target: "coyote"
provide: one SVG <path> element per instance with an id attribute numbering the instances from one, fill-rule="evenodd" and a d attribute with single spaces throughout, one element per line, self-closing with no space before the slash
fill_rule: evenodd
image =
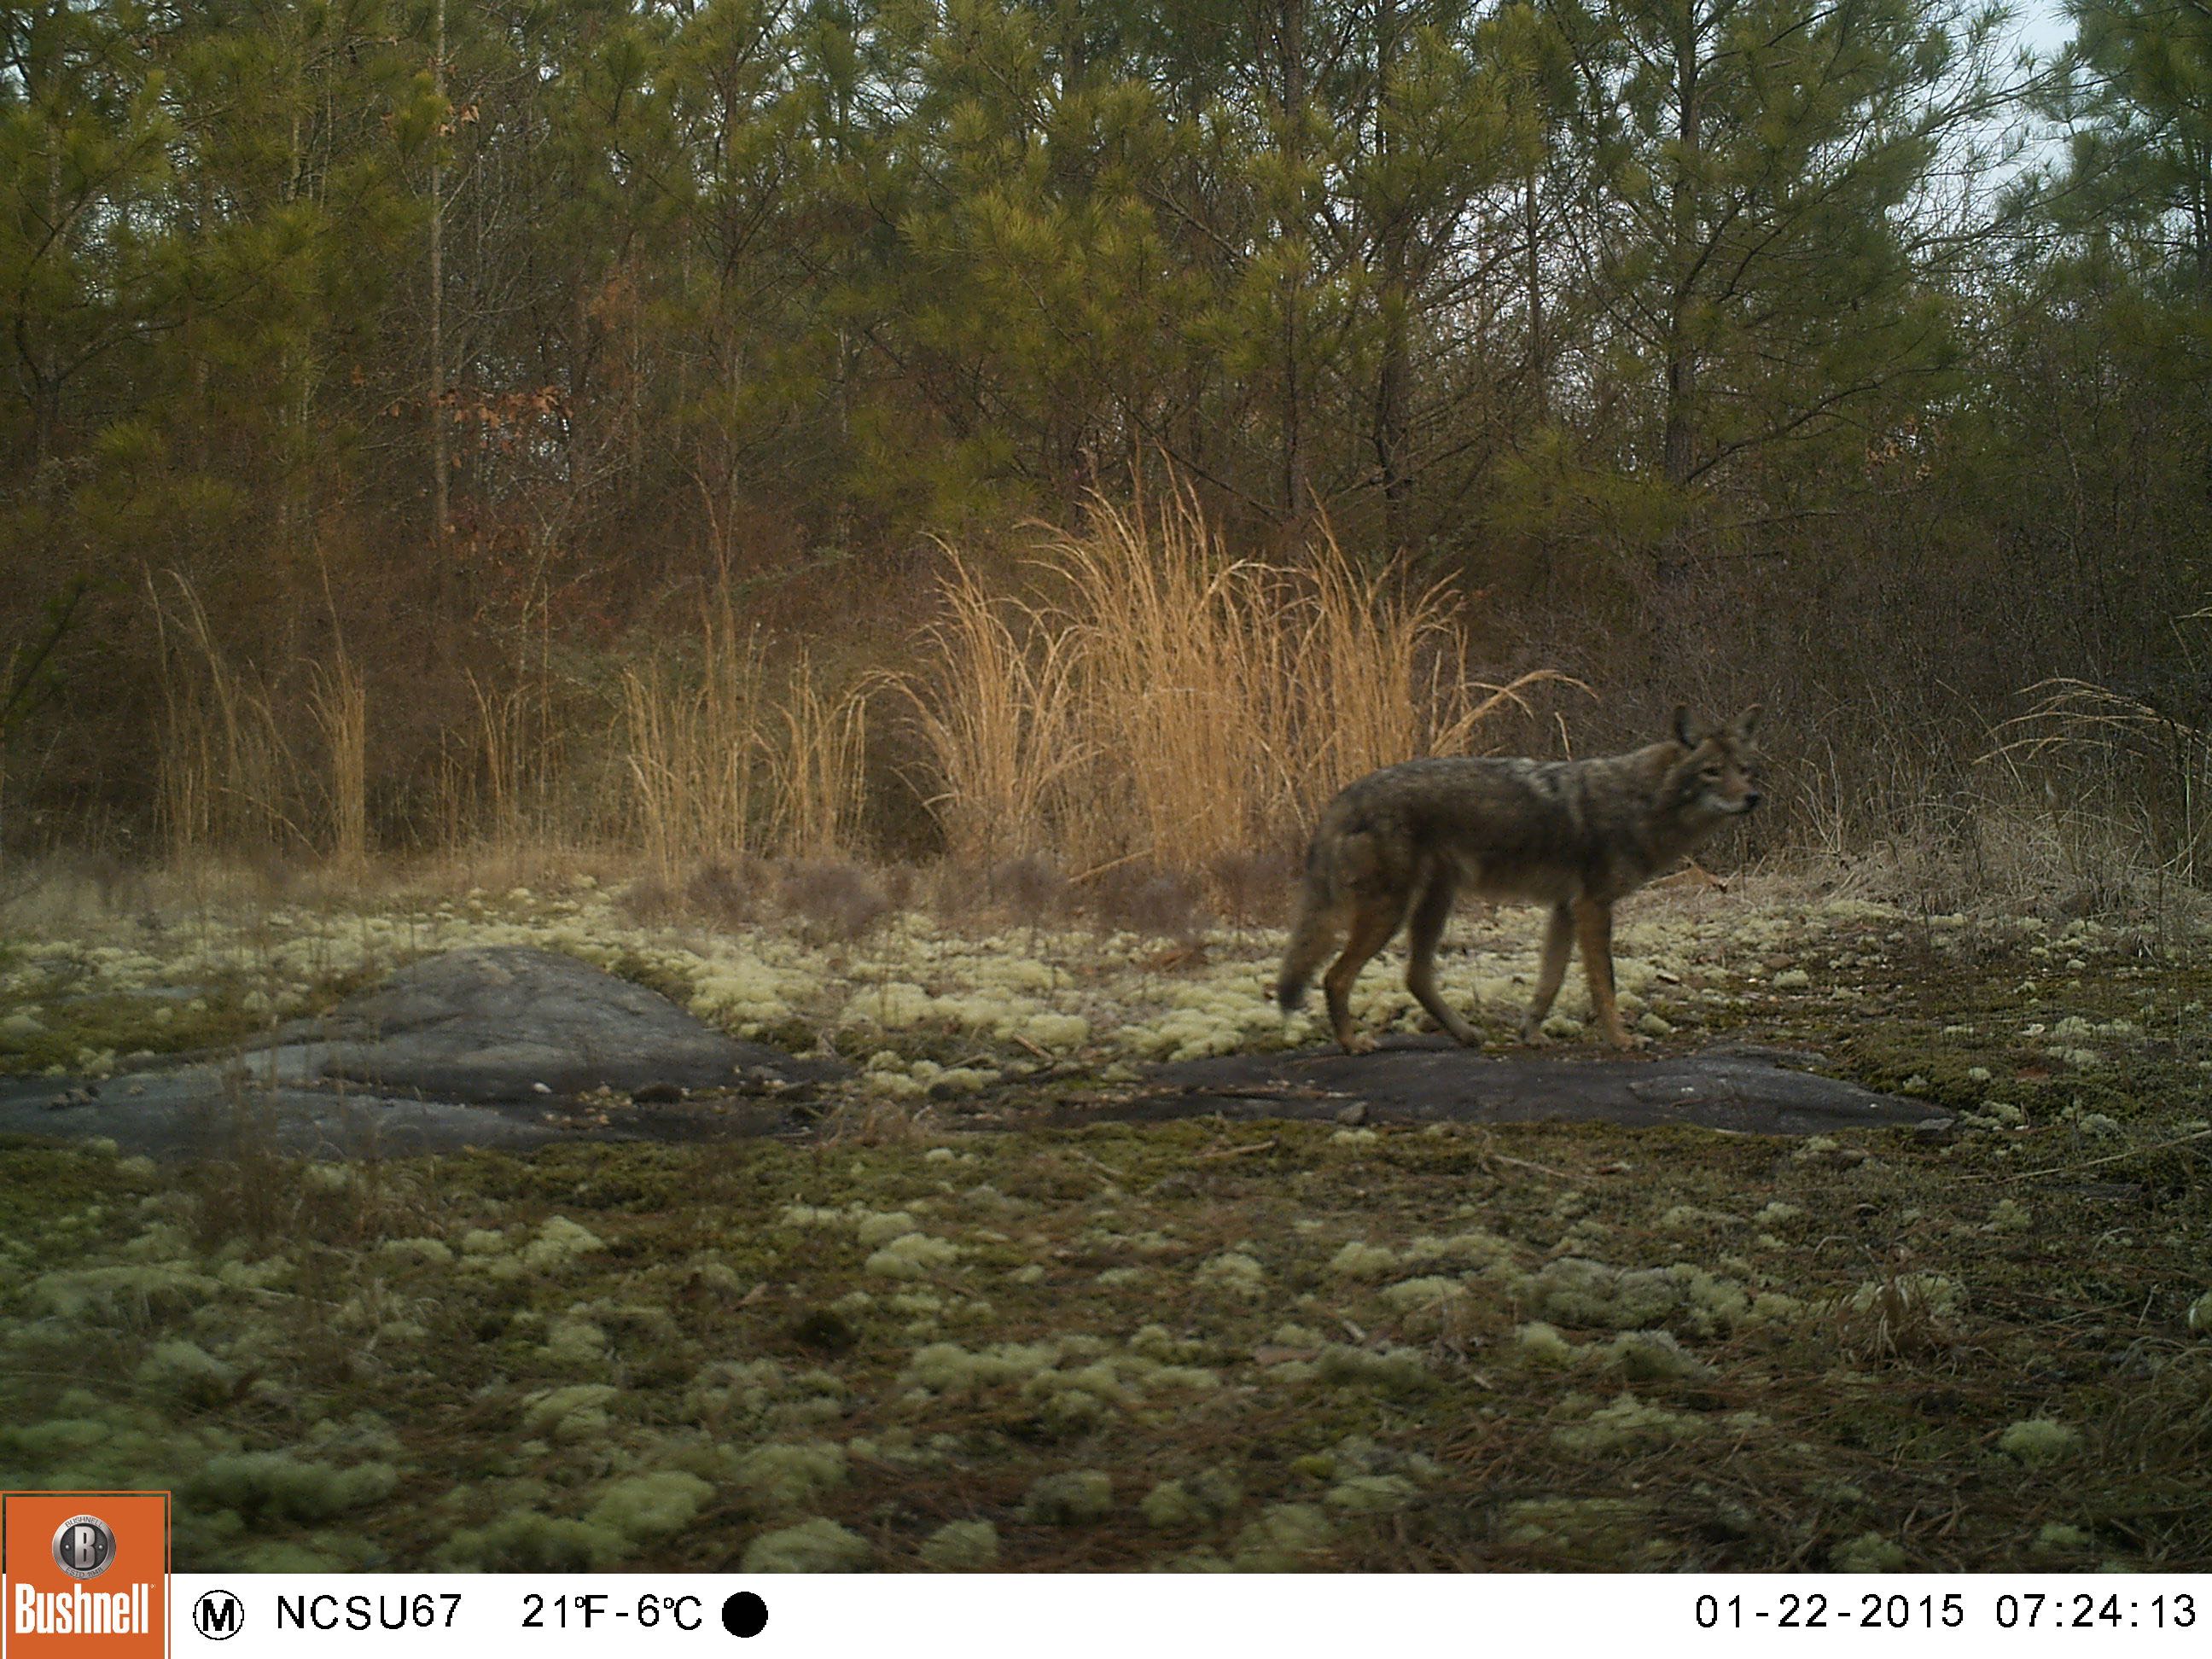
<path id="1" fill-rule="evenodd" d="M 1613 905 L 1669 866 L 1722 824 L 1758 806 L 1757 752 L 1751 738 L 1761 708 L 1754 703 L 1730 723 L 1699 735 L 1678 706 L 1668 738 L 1625 755 L 1578 761 L 1455 757 L 1418 759 L 1375 771 L 1345 787 L 1323 811 L 1308 852 L 1298 908 L 1275 994 L 1286 1014 L 1301 1005 L 1310 979 L 1340 937 L 1350 936 L 1323 981 L 1334 1036 L 1348 1054 L 1376 1046 L 1352 1025 L 1348 994 L 1362 969 L 1412 915 L 1407 985 L 1425 1008 L 1461 1044 L 1480 1046 L 1480 1034 L 1446 1004 L 1436 988 L 1434 953 L 1457 892 L 1551 907 L 1540 978 L 1519 1031 L 1524 1042 L 1535 1042 L 1563 979 L 1571 945 L 1580 941 L 1593 1010 L 1615 1047 L 1631 1048 L 1615 998 L 1611 945 Z"/>

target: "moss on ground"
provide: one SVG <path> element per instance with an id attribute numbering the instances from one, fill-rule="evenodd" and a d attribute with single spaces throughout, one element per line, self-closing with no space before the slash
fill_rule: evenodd
<path id="1" fill-rule="evenodd" d="M 971 1135 L 866 1087 L 820 1139 L 672 1146 L 596 1144 L 337 1167 L 272 1157 L 243 1121 L 222 1158 L 171 1170 L 94 1147 L 0 1146 L 0 1485 L 174 1487 L 179 1567 L 722 1567 L 733 1559 L 823 1568 L 1581 1567 L 1728 1570 L 1850 1565 L 1929 1570 L 2212 1564 L 2212 1339 L 2190 1325 L 2212 1261 L 2211 972 L 2086 929 L 1916 919 L 1879 907 L 1814 907 L 1786 917 L 1651 917 L 1637 984 L 1686 1046 L 1715 1036 L 1821 1049 L 1838 1072 L 1961 1113 L 1948 1139 L 1881 1132 L 1786 1141 L 1669 1128 L 1179 1123 Z M 869 1026 L 866 990 L 805 990 L 820 963 L 769 945 L 758 974 L 698 958 L 757 1029 L 786 1018 L 891 1051 L 904 1078 L 988 1056 L 992 1102 L 1017 1122 L 1087 1073 L 1121 1062 L 1117 1006 L 1164 1044 L 1232 1041 L 1243 1015 L 1206 1013 L 1241 968 L 1175 1012 L 1169 975 L 1005 976 L 1010 1003 L 963 1001 L 955 950 L 915 974 L 908 1024 Z M 1444 968 L 1510 983 L 1529 953 L 1510 926 Z M 15 951 L 6 969 L 49 995 L 57 953 Z M 678 991 L 696 981 L 665 950 L 639 968 Z M 1367 1008 L 1395 1020 L 1391 975 L 1375 971 Z"/>

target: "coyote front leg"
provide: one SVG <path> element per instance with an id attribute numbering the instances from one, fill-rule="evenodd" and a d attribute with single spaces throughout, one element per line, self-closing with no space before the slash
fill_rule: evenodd
<path id="1" fill-rule="evenodd" d="M 1540 1030 L 1561 986 L 1574 939 L 1573 915 L 1567 903 L 1555 904 L 1549 914 L 1539 980 L 1524 1016 L 1520 1033 L 1522 1042 L 1531 1045 L 1547 1041 Z"/>
<path id="2" fill-rule="evenodd" d="M 1613 1045 L 1625 1050 L 1637 1046 L 1623 1026 L 1617 1002 L 1611 946 L 1613 917 L 1611 903 L 1586 898 L 1577 902 L 1576 921 L 1592 1009 Z"/>

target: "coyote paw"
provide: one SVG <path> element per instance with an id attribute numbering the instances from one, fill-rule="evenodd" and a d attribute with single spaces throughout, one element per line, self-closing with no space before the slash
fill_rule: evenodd
<path id="1" fill-rule="evenodd" d="M 1376 1039 L 1364 1033 L 1355 1032 L 1339 1036 L 1340 1045 L 1348 1055 L 1359 1055 L 1374 1052 L 1377 1047 Z"/>
<path id="2" fill-rule="evenodd" d="M 1553 1039 L 1542 1030 L 1540 1025 L 1524 1022 L 1520 1029 L 1519 1036 L 1522 1044 L 1533 1047 L 1544 1047 L 1552 1045 Z"/>

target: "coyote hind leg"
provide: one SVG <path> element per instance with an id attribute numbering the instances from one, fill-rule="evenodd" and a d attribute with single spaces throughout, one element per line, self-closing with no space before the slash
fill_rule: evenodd
<path id="1" fill-rule="evenodd" d="M 1436 985 L 1434 954 L 1450 914 L 1455 896 L 1455 883 L 1449 872 L 1439 870 L 1431 874 L 1419 904 L 1414 908 L 1409 930 L 1409 961 L 1407 986 L 1421 1005 L 1447 1033 L 1463 1046 L 1480 1048 L 1480 1034 L 1447 1004 Z"/>
<path id="2" fill-rule="evenodd" d="M 1355 1029 L 1349 1008 L 1349 993 L 1362 968 L 1394 937 L 1405 915 L 1407 900 L 1404 892 L 1360 896 L 1353 910 L 1349 937 L 1340 955 L 1324 976 L 1324 987 L 1332 1028 L 1340 1046 L 1349 1054 L 1366 1053 L 1375 1048 L 1375 1041 Z"/>

